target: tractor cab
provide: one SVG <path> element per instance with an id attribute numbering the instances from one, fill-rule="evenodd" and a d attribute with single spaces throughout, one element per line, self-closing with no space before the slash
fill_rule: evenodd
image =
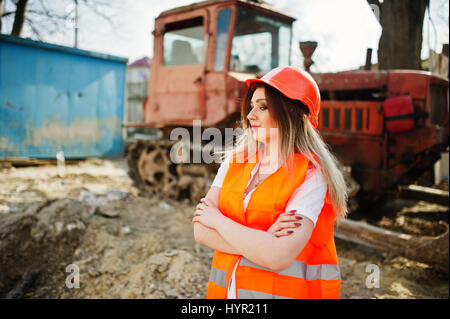
<path id="1" fill-rule="evenodd" d="M 292 31 L 292 24 L 295 19 L 262 1 L 231 0 L 225 1 L 205 1 L 162 12 L 155 20 L 154 41 L 154 54 L 151 67 L 151 74 L 147 99 L 144 105 L 144 122 L 139 126 L 167 128 L 178 126 L 192 126 L 194 120 L 201 120 L 204 127 L 228 123 L 240 110 L 239 100 L 245 89 L 244 79 L 261 75 L 278 66 L 290 64 L 290 58 Z"/>

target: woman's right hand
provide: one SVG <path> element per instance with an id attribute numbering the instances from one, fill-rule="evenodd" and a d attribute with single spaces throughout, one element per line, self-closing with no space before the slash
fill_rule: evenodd
<path id="1" fill-rule="evenodd" d="M 279 215 L 278 219 L 276 221 L 267 231 L 267 232 L 272 234 L 276 237 L 288 236 L 293 233 L 293 229 L 301 226 L 301 221 L 302 217 L 296 214 L 296 210 L 290 210 Z"/>

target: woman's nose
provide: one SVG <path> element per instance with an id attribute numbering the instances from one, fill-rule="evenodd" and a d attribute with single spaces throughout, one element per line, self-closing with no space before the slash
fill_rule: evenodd
<path id="1" fill-rule="evenodd" d="M 247 117 L 248 120 L 255 120 L 256 118 L 254 110 L 254 108 L 252 108 L 248 114 Z"/>

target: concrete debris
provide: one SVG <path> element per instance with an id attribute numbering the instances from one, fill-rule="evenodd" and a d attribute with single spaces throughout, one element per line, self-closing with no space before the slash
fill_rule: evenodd
<path id="1" fill-rule="evenodd" d="M 159 207 L 165 210 L 172 210 L 173 208 L 174 207 L 169 204 L 163 201 L 162 200 L 159 204 Z"/>
<path id="2" fill-rule="evenodd" d="M 0 213 L 9 213 L 10 211 L 10 207 L 6 205 L 0 205 Z"/>
<path id="3" fill-rule="evenodd" d="M 108 190 L 106 196 L 108 201 L 115 200 L 121 200 L 129 196 L 129 192 L 127 192 L 120 190 Z"/>
<path id="4" fill-rule="evenodd" d="M 119 236 L 123 237 L 127 235 L 131 232 L 131 230 L 129 226 L 125 226 L 121 228 L 119 232 Z"/>

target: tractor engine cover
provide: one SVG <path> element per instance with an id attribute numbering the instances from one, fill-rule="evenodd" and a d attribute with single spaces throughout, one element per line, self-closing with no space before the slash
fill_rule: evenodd
<path id="1" fill-rule="evenodd" d="M 400 132 L 412 130 L 414 127 L 414 111 L 412 101 L 410 96 L 399 96 L 395 97 L 391 97 L 385 100 L 383 104 L 384 113 L 386 124 L 386 130 L 389 132 Z"/>

